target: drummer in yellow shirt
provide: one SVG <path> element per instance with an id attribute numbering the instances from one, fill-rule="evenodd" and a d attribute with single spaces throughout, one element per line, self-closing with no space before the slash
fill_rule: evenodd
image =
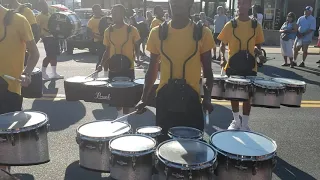
<path id="1" fill-rule="evenodd" d="M 165 21 L 163 17 L 164 17 L 164 12 L 162 7 L 160 6 L 155 6 L 154 11 L 154 13 L 155 17 L 151 23 L 150 28 L 150 30 L 155 27 L 159 26 L 161 24 Z"/>
<path id="2" fill-rule="evenodd" d="M 251 6 L 251 0 L 239 0 L 238 2 L 239 16 L 235 19 L 228 22 L 223 29 L 218 38 L 222 42 L 220 47 L 221 51 L 221 65 L 224 69 L 228 76 L 234 75 L 243 76 L 257 76 L 257 63 L 255 59 L 255 47 L 261 50 L 261 45 L 264 41 L 264 37 L 262 28 L 260 24 L 250 19 L 248 13 Z M 248 124 L 251 107 L 250 100 L 243 103 L 243 112 L 242 121 L 240 120 L 239 115 L 239 101 L 231 101 L 231 103 L 234 119 L 230 125 L 228 129 L 233 130 L 243 130 L 250 131 Z M 229 58 L 227 62 L 225 59 L 225 45 L 228 44 L 229 52 Z M 243 69 L 248 69 L 244 73 Z M 250 51 L 248 56 L 247 51 Z M 249 43 L 247 48 L 247 42 Z"/>
<path id="3" fill-rule="evenodd" d="M 31 28 L 26 18 L 19 14 L 13 12 L 3 7 L 0 3 L 0 24 L 3 24 L 0 27 L 0 114 L 2 114 L 17 111 L 21 111 L 23 98 L 21 96 L 21 85 L 28 86 L 31 82 L 31 74 L 39 58 L 39 52 L 38 50 L 32 34 Z M 30 54 L 26 67 L 24 69 L 24 59 L 26 48 Z M 21 80 L 21 84 L 18 80 L 14 80 L 6 78 L 5 75 Z M 9 171 L 9 167 L 0 167 L 0 168 Z M 7 21 L 3 21 L 6 16 Z M 4 156 L 6 152 L 2 152 L 3 154 Z"/>

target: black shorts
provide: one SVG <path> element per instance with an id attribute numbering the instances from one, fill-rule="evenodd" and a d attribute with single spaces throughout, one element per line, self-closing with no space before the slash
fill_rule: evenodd
<path id="1" fill-rule="evenodd" d="M 167 108 L 165 100 L 163 96 L 164 95 L 163 88 L 158 91 L 156 99 L 156 126 L 158 126 L 162 128 L 162 133 L 163 134 L 158 137 L 158 143 L 160 143 L 169 139 L 168 132 L 169 129 L 173 127 L 181 126 L 192 127 L 198 129 L 202 131 L 204 130 L 204 118 L 202 106 L 200 100 L 195 100 L 195 102 L 191 104 L 187 108 L 191 110 L 185 113 L 175 112 L 171 112 L 167 110 L 169 108 Z"/>
<path id="2" fill-rule="evenodd" d="M 55 59 L 59 54 L 60 56 L 60 45 L 59 40 L 53 37 L 44 37 L 46 38 L 42 38 L 47 57 Z"/>
<path id="3" fill-rule="evenodd" d="M 135 78 L 135 74 L 134 69 L 128 69 L 130 70 L 119 72 L 115 72 L 109 71 L 109 79 L 112 79 L 116 77 L 127 77 L 131 79 L 132 80 L 136 79 Z"/>
<path id="4" fill-rule="evenodd" d="M 218 37 L 220 33 L 214 33 L 214 40 L 216 44 L 216 45 L 220 45 L 221 42 L 218 38 Z"/>
<path id="5" fill-rule="evenodd" d="M 0 114 L 3 114 L 11 112 L 20 111 L 22 110 L 22 105 L 23 97 L 15 93 L 8 91 L 1 95 L 0 96 Z"/>
<path id="6" fill-rule="evenodd" d="M 233 71 L 231 68 L 227 68 L 226 70 L 226 74 L 228 77 L 233 76 L 257 76 L 257 72 L 253 71 L 241 74 L 238 73 Z"/>

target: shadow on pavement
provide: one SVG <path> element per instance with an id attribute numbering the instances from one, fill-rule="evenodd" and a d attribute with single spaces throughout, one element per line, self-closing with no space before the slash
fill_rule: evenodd
<path id="1" fill-rule="evenodd" d="M 320 86 L 320 82 L 314 81 L 307 79 L 300 75 L 292 71 L 276 67 L 267 65 L 262 66 L 264 67 L 259 68 L 259 72 L 262 73 L 267 76 L 273 77 L 277 77 L 288 78 L 295 79 L 297 80 L 304 81 L 308 84 L 312 84 L 315 85 Z"/>
<path id="2" fill-rule="evenodd" d="M 316 180 L 316 178 L 315 178 L 303 171 L 289 164 L 285 161 L 279 157 L 277 157 L 277 164 L 274 170 L 272 171 L 282 180 Z"/>
<path id="3" fill-rule="evenodd" d="M 116 118 L 118 115 L 117 111 L 115 107 L 111 107 L 107 104 L 102 104 L 103 109 L 96 109 L 92 111 L 92 113 L 96 120 L 105 120 L 109 119 L 112 120 L 116 119 Z"/>
<path id="4" fill-rule="evenodd" d="M 19 174 L 14 174 L 14 177 L 18 178 L 22 180 L 35 180 L 34 176 L 29 174 L 23 174 L 17 173 Z"/>
<path id="5" fill-rule="evenodd" d="M 58 80 L 50 80 L 48 81 L 43 81 L 43 94 L 57 95 L 59 87 L 58 89 L 56 86 L 56 81 Z M 46 83 L 49 82 L 48 86 L 46 88 Z"/>
<path id="6" fill-rule="evenodd" d="M 320 68 L 317 69 L 309 67 L 305 67 L 303 68 L 299 67 L 295 67 L 295 69 L 305 72 L 317 75 L 318 76 L 320 76 Z"/>
<path id="7" fill-rule="evenodd" d="M 69 126 L 74 124 L 81 120 L 86 114 L 86 109 L 82 102 L 68 102 L 64 100 L 56 101 L 51 101 L 35 100 L 32 105 L 31 110 L 36 111 L 40 111 L 45 113 L 49 116 L 50 131 L 60 131 L 68 128 Z"/>
<path id="8" fill-rule="evenodd" d="M 93 53 L 87 52 L 80 52 L 82 53 L 72 54 L 74 55 L 63 54 L 58 57 L 58 62 L 75 61 L 75 62 L 84 63 L 96 63 L 98 58 L 98 56 L 91 54 Z"/>
<path id="9" fill-rule="evenodd" d="M 209 136 L 213 134 L 215 132 L 227 129 L 233 119 L 232 110 L 224 106 L 214 104 L 214 110 L 210 115 L 210 121 L 209 125 L 205 125 L 205 131 Z M 241 113 L 242 112 L 242 108 L 240 108 Z"/>
<path id="10" fill-rule="evenodd" d="M 98 172 L 95 172 L 87 170 L 84 169 L 79 166 L 79 161 L 75 161 L 67 167 L 65 174 L 65 176 L 64 180 L 112 180 L 112 179 L 107 177 L 103 177 L 101 176 L 102 174 Z"/>

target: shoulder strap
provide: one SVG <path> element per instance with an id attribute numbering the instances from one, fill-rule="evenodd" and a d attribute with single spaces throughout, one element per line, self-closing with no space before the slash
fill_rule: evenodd
<path id="1" fill-rule="evenodd" d="M 132 30 L 132 25 L 129 25 L 127 29 L 127 33 L 129 34 Z"/>
<path id="2" fill-rule="evenodd" d="M 234 29 L 237 28 L 237 22 L 235 18 L 231 19 L 231 22 L 232 26 Z"/>
<path id="3" fill-rule="evenodd" d="M 252 26 L 253 27 L 251 28 L 256 29 L 258 25 L 258 22 L 256 18 L 254 18 L 251 20 Z"/>
<path id="4" fill-rule="evenodd" d="M 8 10 L 4 18 L 4 26 L 9 26 L 11 24 L 13 17 L 13 15 L 17 12 L 14 10 Z"/>
<path id="5" fill-rule="evenodd" d="M 24 4 L 21 4 L 18 9 L 18 13 L 23 13 L 24 9 L 28 7 Z"/>
<path id="6" fill-rule="evenodd" d="M 194 25 L 193 37 L 195 41 L 200 41 L 202 39 L 203 27 L 203 23 L 199 22 L 198 22 L 195 24 Z"/>
<path id="7" fill-rule="evenodd" d="M 159 39 L 162 41 L 166 40 L 168 36 L 168 29 L 169 29 L 168 25 L 166 21 L 163 22 L 163 23 L 159 25 Z"/>

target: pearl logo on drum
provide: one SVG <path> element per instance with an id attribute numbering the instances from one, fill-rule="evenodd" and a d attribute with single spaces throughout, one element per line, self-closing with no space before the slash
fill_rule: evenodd
<path id="1" fill-rule="evenodd" d="M 111 100 L 111 94 L 106 95 L 108 96 L 103 96 L 101 92 L 97 92 L 95 98 L 95 99 L 104 100 Z"/>

